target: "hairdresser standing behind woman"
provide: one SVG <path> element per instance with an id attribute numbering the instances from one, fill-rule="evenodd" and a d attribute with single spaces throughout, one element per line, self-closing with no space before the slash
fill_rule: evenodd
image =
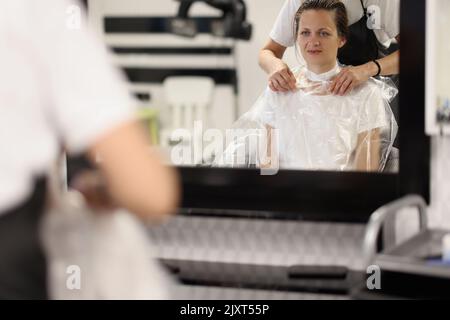
<path id="1" fill-rule="evenodd" d="M 397 75 L 399 71 L 399 49 L 389 54 L 387 52 L 392 51 L 392 45 L 399 42 L 399 18 L 400 0 L 342 0 L 347 10 L 349 17 L 349 35 L 347 43 L 338 53 L 339 62 L 347 66 L 334 79 L 330 88 L 335 95 L 344 95 L 348 93 L 354 88 L 366 82 L 370 77 L 379 76 Z M 284 54 L 287 48 L 295 45 L 296 41 L 294 33 L 294 17 L 302 2 L 311 0 L 286 0 L 271 32 L 269 41 L 260 52 L 259 59 L 259 64 L 269 76 L 269 87 L 276 92 L 285 92 L 295 89 L 296 80 L 290 69 L 282 60 Z"/>

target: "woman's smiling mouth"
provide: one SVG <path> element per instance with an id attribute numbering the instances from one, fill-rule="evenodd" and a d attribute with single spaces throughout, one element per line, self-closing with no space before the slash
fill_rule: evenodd
<path id="1" fill-rule="evenodd" d="M 313 55 L 318 55 L 322 53 L 322 50 L 308 50 L 308 52 L 307 50 L 308 54 Z"/>

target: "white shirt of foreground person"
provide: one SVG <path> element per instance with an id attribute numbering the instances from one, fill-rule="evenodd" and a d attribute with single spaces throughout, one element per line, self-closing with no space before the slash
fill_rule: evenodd
<path id="1" fill-rule="evenodd" d="M 352 91 L 349 95 L 345 96 L 306 94 L 302 92 L 275 93 L 268 88 L 263 97 L 260 113 L 262 117 L 262 122 L 278 130 L 279 152 L 279 164 L 281 169 L 304 170 L 350 171 L 355 169 L 352 159 L 352 154 L 357 146 L 358 135 L 379 128 L 387 128 L 390 123 L 380 88 L 376 84 L 370 82 Z M 303 67 L 293 71 L 298 80 L 305 77 L 308 81 L 317 83 L 329 81 L 342 70 L 337 64 L 331 71 L 321 74 L 316 74 Z"/>
<path id="2" fill-rule="evenodd" d="M 85 150 L 104 134 L 134 117 L 134 104 L 126 90 L 123 79 L 109 64 L 107 50 L 89 33 L 85 30 L 86 23 L 82 20 L 81 29 L 70 29 L 68 9 L 76 3 L 66 0 L 29 1 L 25 0 L 1 0 L 0 5 L 0 47 L 2 52 L 0 63 L 0 212 L 4 212 L 25 200 L 31 191 L 35 177 L 45 175 L 57 156 L 62 140 L 69 153 L 78 153 Z"/>
<path id="3" fill-rule="evenodd" d="M 81 21 L 81 29 L 71 29 L 73 20 L 68 9 L 77 3 L 69 0 L 50 0 L 40 1 L 18 0 L 1 0 L 0 6 L 0 118 L 0 212 L 4 212 L 24 202 L 34 185 L 35 178 L 46 175 L 51 169 L 63 143 L 70 154 L 83 152 L 119 127 L 135 118 L 135 104 L 127 91 L 124 80 L 118 71 L 111 66 L 106 48 L 89 32 L 85 29 L 86 21 Z M 115 211 L 105 215 L 95 214 L 80 201 L 72 201 L 77 193 L 67 193 L 45 213 L 39 227 L 46 258 L 48 294 L 51 299 L 166 299 L 172 278 L 153 260 L 154 252 L 145 227 L 132 215 L 124 211 Z M 79 282 L 79 286 L 69 287 Z"/>
<path id="4" fill-rule="evenodd" d="M 366 9 L 370 6 L 374 5 L 380 8 L 380 29 L 374 29 L 374 32 L 379 42 L 388 48 L 391 42 L 400 32 L 400 0 L 363 0 L 363 4 Z M 303 2 L 302 0 L 286 0 L 281 10 L 270 34 L 270 38 L 279 44 L 285 47 L 290 47 L 295 44 L 294 25 L 295 14 Z M 347 9 L 349 20 L 349 25 L 356 23 L 363 17 L 363 11 L 360 0 L 342 0 Z"/>

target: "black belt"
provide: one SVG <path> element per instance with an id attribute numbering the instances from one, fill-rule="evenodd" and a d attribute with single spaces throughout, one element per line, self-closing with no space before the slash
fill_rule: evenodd
<path id="1" fill-rule="evenodd" d="M 47 299 L 46 276 L 46 264 L 45 259 L 39 238 L 39 234 L 38 229 L 40 218 L 44 209 L 46 197 L 46 179 L 37 179 L 32 195 L 24 203 L 14 209 L 4 212 L 0 216 L 0 299 Z"/>

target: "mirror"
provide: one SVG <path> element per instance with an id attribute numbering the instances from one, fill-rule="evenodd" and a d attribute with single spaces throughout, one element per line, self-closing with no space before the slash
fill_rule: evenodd
<path id="1" fill-rule="evenodd" d="M 89 17 L 114 53 L 116 63 L 123 68 L 128 78 L 130 90 L 140 101 L 140 117 L 147 127 L 151 140 L 173 165 L 186 167 L 257 168 L 269 175 L 284 170 L 397 173 L 399 168 L 398 75 L 364 81 L 343 96 L 330 93 L 333 80 L 347 65 L 367 62 L 366 68 L 376 75 L 378 65 L 370 60 L 379 60 L 398 50 L 400 1 L 387 1 L 382 6 L 379 1 L 342 0 L 347 10 L 347 17 L 340 16 L 350 27 L 347 33 L 329 11 L 324 13 L 310 8 L 300 13 L 294 8 L 292 19 L 285 20 L 280 14 L 278 27 L 274 25 L 285 1 L 261 0 L 231 1 L 228 6 L 218 6 L 212 1 L 197 1 L 184 8 L 183 1 L 151 0 L 145 1 L 95 0 L 89 2 Z M 268 76 L 258 65 L 259 51 L 271 37 L 282 31 L 292 36 L 293 42 L 284 55 L 284 60 L 292 70 L 296 81 L 296 90 L 289 93 L 275 93 L 268 88 Z M 398 57 L 382 61 L 380 67 L 388 68 Z M 351 69 L 361 77 L 364 67 Z M 370 43 L 373 47 L 363 50 L 361 43 Z M 238 11 L 237 3 L 242 3 L 246 6 Z M 349 83 L 343 78 L 343 86 Z"/>
<path id="2" fill-rule="evenodd" d="M 402 26 L 405 35 L 402 75 L 406 75 L 402 83 L 409 93 L 402 102 L 406 110 L 402 119 L 402 162 L 400 174 L 361 174 L 333 172 L 329 173 L 282 170 L 277 176 L 268 178 L 257 176 L 256 170 L 218 169 L 213 165 L 214 157 L 203 157 L 204 153 L 215 137 L 226 137 L 226 130 L 232 128 L 257 102 L 267 88 L 267 76 L 256 63 L 259 50 L 267 40 L 284 0 L 246 0 L 249 22 L 253 25 L 251 41 L 236 41 L 230 38 L 212 37 L 208 31 L 208 18 L 220 16 L 215 9 L 200 3 L 196 3 L 191 14 L 199 16 L 194 27 L 190 24 L 189 32 L 200 33 L 192 39 L 170 33 L 174 15 L 178 10 L 178 2 L 169 0 L 90 0 L 90 20 L 95 22 L 105 41 L 113 50 L 116 63 L 124 69 L 128 77 L 130 90 L 140 100 L 142 121 L 147 125 L 150 138 L 171 158 L 173 150 L 179 150 L 181 156 L 186 149 L 186 157 L 175 158 L 178 162 L 187 159 L 186 163 L 173 163 L 181 166 L 184 191 L 183 207 L 188 215 L 291 220 L 350 223 L 365 223 L 372 212 L 381 206 L 407 193 L 417 193 L 429 198 L 427 169 L 429 158 L 428 144 L 422 135 L 423 114 L 421 108 L 423 81 L 421 71 L 423 51 L 421 29 L 423 9 L 420 2 L 412 2 L 403 13 Z M 201 126 L 195 125 L 196 116 L 182 109 L 191 94 L 212 103 L 197 113 L 207 119 Z M 299 50 L 291 48 L 285 54 L 285 61 L 293 68 L 300 64 Z M 195 231 L 215 232 L 221 228 L 207 222 L 205 226 L 196 225 Z M 183 138 L 196 140 L 200 136 L 205 144 L 203 149 L 196 143 L 183 144 Z M 179 137 L 170 138 L 171 122 L 178 129 Z M 310 99 L 327 99 L 313 88 Z M 169 82 L 168 78 L 181 76 L 189 83 Z M 175 99 L 179 96 L 180 109 L 171 106 L 168 99 Z M 223 144 L 223 150 L 240 135 Z M 358 7 L 359 0 L 345 2 Z M 211 94 L 211 82 L 204 78 L 214 79 Z M 240 129 L 256 129 L 243 125 Z M 391 171 L 386 169 L 383 173 L 397 171 L 398 167 Z M 188 264 L 188 270 L 197 269 Z M 180 125 L 186 118 L 188 124 Z M 263 137 L 268 134 L 255 132 Z M 247 161 L 242 167 L 250 167 Z M 395 107 L 390 105 L 397 115 Z M 163 140 L 165 133 L 168 140 Z"/>

